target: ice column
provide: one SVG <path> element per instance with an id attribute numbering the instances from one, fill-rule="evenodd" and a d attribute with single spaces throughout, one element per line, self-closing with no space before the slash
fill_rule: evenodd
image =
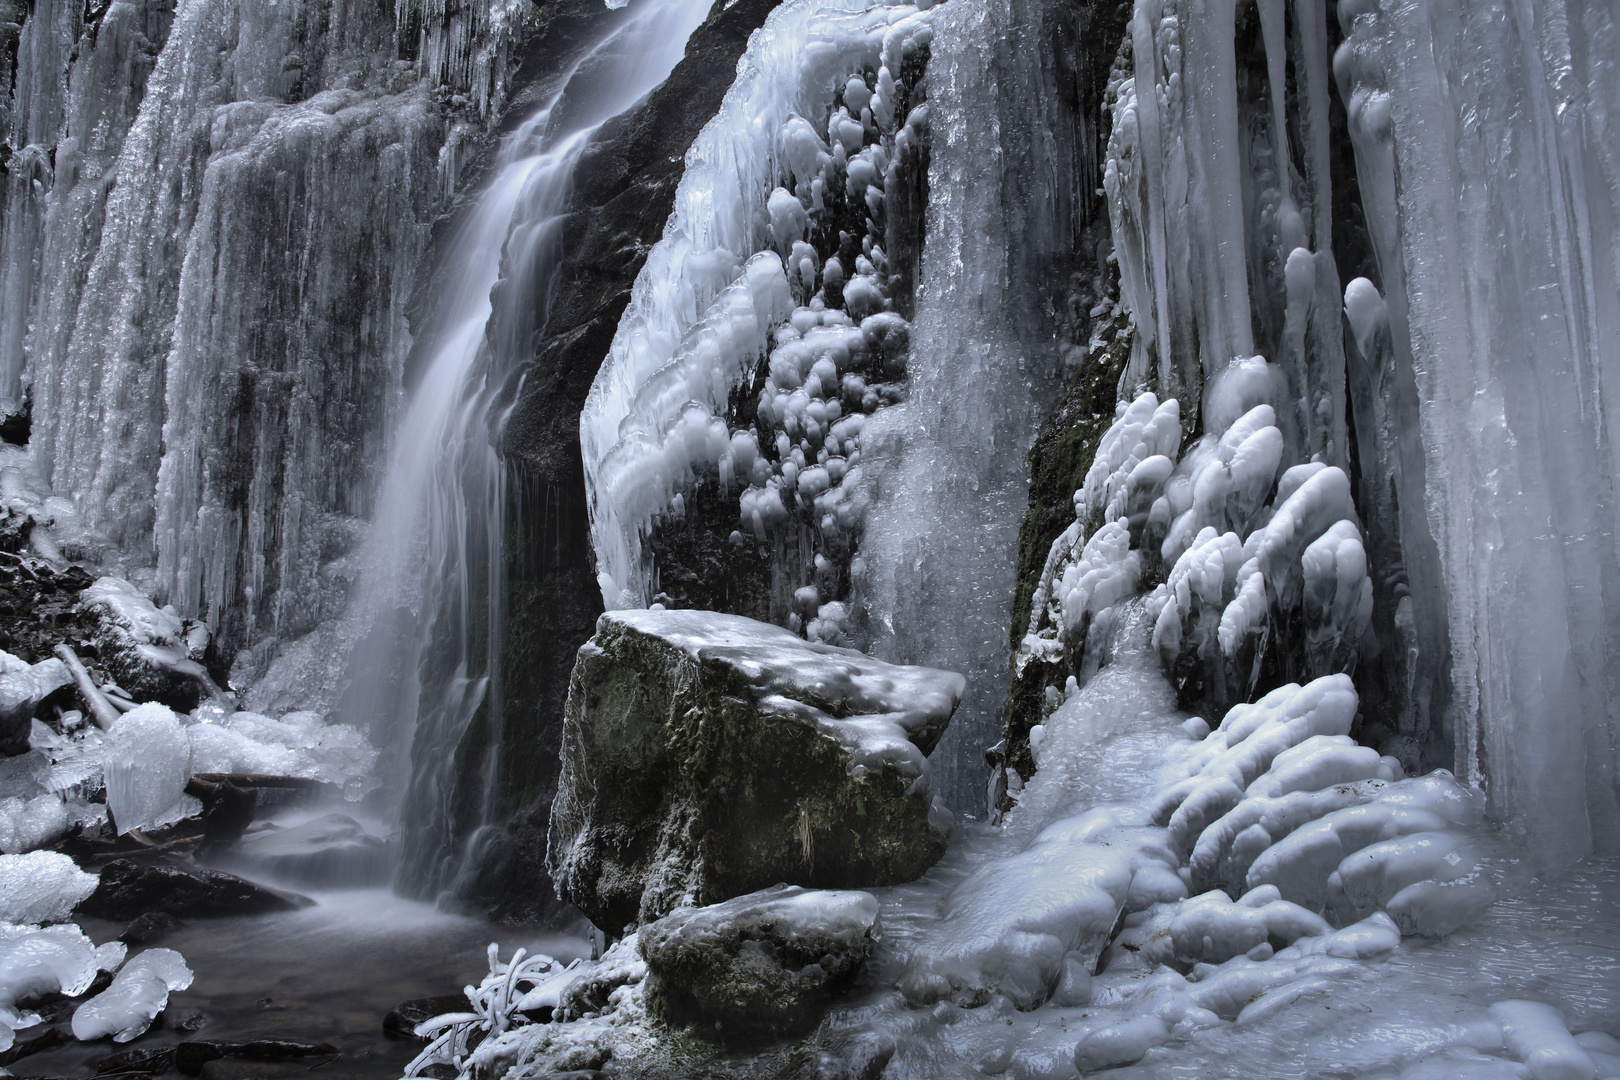
<path id="1" fill-rule="evenodd" d="M 1012 245 L 1041 231 L 1032 221 L 1024 232 L 1003 207 L 1009 172 L 1003 128 L 1029 119 L 1009 109 L 1015 75 L 995 50 L 998 38 L 1012 36 L 1015 23 L 1007 3 L 940 8 L 929 71 L 932 148 L 926 223 L 906 403 L 875 414 L 863 432 L 863 462 L 872 499 L 855 587 L 865 606 L 873 653 L 894 662 L 927 663 L 967 674 L 968 691 L 932 760 L 943 796 L 967 809 L 982 792 L 982 751 L 995 741 L 1007 690 L 1007 643 L 1018 532 L 1028 496 L 1025 457 L 1055 371 L 1019 334 L 1019 313 L 1032 298 L 1013 289 Z"/>
<path id="2" fill-rule="evenodd" d="M 1602 5 L 1434 2 L 1389 8 L 1347 0 L 1337 10 L 1347 38 L 1334 62 L 1348 110 L 1368 224 L 1383 279 L 1381 299 L 1363 281 L 1345 296 L 1363 351 L 1380 358 L 1387 326 L 1389 361 L 1415 375 L 1427 516 L 1438 546 L 1445 620 L 1451 653 L 1451 714 L 1459 773 L 1488 789 L 1493 814 L 1549 864 L 1620 846 L 1616 790 L 1617 695 L 1612 682 L 1620 649 L 1613 613 L 1617 600 L 1615 394 L 1605 383 L 1620 369 L 1620 202 L 1620 151 L 1610 126 L 1620 109 L 1620 32 L 1613 9 Z M 1413 591 L 1416 605 L 1438 605 L 1434 593 Z"/>

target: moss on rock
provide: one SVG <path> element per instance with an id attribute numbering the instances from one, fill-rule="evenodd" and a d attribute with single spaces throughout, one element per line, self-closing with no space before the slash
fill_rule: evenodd
<path id="1" fill-rule="evenodd" d="M 783 881 L 823 889 L 892 884 L 917 878 L 943 854 L 947 833 L 933 822 L 925 756 L 937 741 L 964 688 L 960 675 L 889 665 L 847 650 L 807 642 L 777 627 L 715 612 L 608 612 L 580 654 L 572 677 L 563 733 L 563 772 L 552 820 L 547 862 L 560 895 L 610 933 L 685 905 L 715 903 Z"/>

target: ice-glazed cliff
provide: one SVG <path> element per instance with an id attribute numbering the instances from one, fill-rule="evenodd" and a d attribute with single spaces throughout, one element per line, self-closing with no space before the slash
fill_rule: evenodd
<path id="1" fill-rule="evenodd" d="M 1052 406 L 1106 381 L 1104 407 L 1148 387 L 1179 404 L 1180 427 L 1163 447 L 1165 475 L 1138 477 L 1144 518 L 1162 491 L 1169 540 L 1113 598 L 1164 580 L 1205 523 L 1244 538 L 1282 503 L 1292 467 L 1336 469 L 1372 601 L 1339 667 L 1355 669 L 1369 699 L 1361 737 L 1417 767 L 1448 766 L 1489 792 L 1496 817 L 1552 862 L 1616 843 L 1614 649 L 1606 590 L 1616 555 L 1605 372 L 1617 361 L 1615 83 L 1613 13 L 1602 5 L 1139 4 L 1111 15 L 1040 4 L 918 10 L 869 4 L 789 5 L 772 23 L 721 115 L 700 140 L 664 243 L 652 255 L 581 425 L 604 601 L 729 607 L 900 660 L 945 664 L 971 673 L 969 698 L 935 764 L 964 808 L 982 786 L 977 757 L 1002 721 L 1018 533 L 1029 481 L 1024 455 Z M 1272 432 L 1215 479 L 1201 448 L 1261 404 Z M 1026 525 L 1022 606 L 1061 523 L 1036 504 Z M 1123 509 L 1100 491 L 1080 512 L 1078 547 Z M 1221 709 L 1288 672 L 1276 663 L 1255 681 L 1202 699 Z M 1272 587 L 1272 644 L 1309 632 L 1283 619 Z M 1080 108 L 1106 79 L 1108 129 Z M 1077 460 L 1068 490 L 1039 494 L 1065 503 L 1093 463 Z M 1034 717 L 1014 704 L 1009 733 L 1017 745 Z M 1237 498 L 1227 514 L 1187 509 Z"/>
<path id="2" fill-rule="evenodd" d="M 967 881 L 980 858 L 1035 877 L 1129 834 L 1133 854 L 1053 957 L 1037 949 L 1035 1005 L 1075 951 L 1098 963 L 1127 904 L 1191 904 L 1170 879 L 1330 916 L 1435 928 L 1400 890 L 1438 881 L 1434 850 L 1379 852 L 1427 874 L 1357 894 L 1338 869 L 1289 871 L 1295 805 L 1351 783 L 1369 818 L 1425 822 L 1447 850 L 1549 872 L 1620 849 L 1620 513 L 1614 433 L 1620 318 L 1620 13 L 1584 0 L 945 0 L 318 2 L 0 0 L 4 190 L 0 235 L 0 434 L 12 443 L 0 496 L 35 500 L 39 557 L 115 572 L 213 634 L 205 663 L 258 713 L 312 709 L 370 731 L 403 852 L 400 888 L 525 915 L 554 909 L 542 861 L 569 670 L 603 609 L 698 607 L 771 622 L 813 642 L 963 673 L 967 690 L 929 765 L 934 791 L 974 821 L 944 865 Z M 916 928 L 903 979 L 910 1003 L 1005 990 L 1006 961 Z M 883 902 L 992 919 L 1004 893 L 940 881 Z M 1135 779 L 1127 792 L 1091 774 L 1103 766 Z"/>
<path id="3" fill-rule="evenodd" d="M 559 894 L 605 921 L 602 954 L 577 966 L 501 955 L 410 1068 L 520 1078 L 617 1063 L 659 1077 L 726 1054 L 673 1016 L 738 1017 L 714 957 L 780 983 L 768 1013 L 804 1042 L 749 1076 L 1297 1075 L 1619 1077 L 1620 449 L 1620 130 L 1620 12 L 1608 0 L 397 0 L 0 1 L 0 438 L 0 552 L 75 589 L 17 639 L 45 654 L 51 625 L 89 619 L 97 676 L 43 656 L 0 665 L 10 744 L 43 772 L 0 776 L 0 840 L 19 847 L 105 819 L 149 824 L 194 812 L 194 773 L 274 771 L 334 780 L 395 832 L 383 849 L 400 893 L 511 918 L 568 918 Z M 66 723 L 55 694 L 83 693 L 97 724 Z M 156 656 L 151 690 L 107 665 Z M 917 734 L 916 668 L 939 689 Z M 810 892 L 729 895 L 795 875 Z M 48 783 L 73 766 L 71 805 Z"/>
<path id="4" fill-rule="evenodd" d="M 112 2 L 12 5 L 3 251 L 0 255 L 0 405 L 8 415 L 30 403 L 32 457 L 39 476 L 75 501 L 81 528 L 73 555 L 130 566 L 167 602 L 210 621 L 227 650 L 302 634 L 341 611 L 348 553 L 372 507 L 411 340 L 405 312 L 426 259 L 431 229 L 458 188 L 466 144 L 498 114 L 530 8 L 522 3 L 276 4 Z"/>

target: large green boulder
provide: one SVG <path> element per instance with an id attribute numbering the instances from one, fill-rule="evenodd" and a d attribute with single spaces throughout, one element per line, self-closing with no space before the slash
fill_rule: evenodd
<path id="1" fill-rule="evenodd" d="M 806 641 L 781 628 L 741 617 L 704 611 L 609 611 L 578 655 L 565 712 L 560 785 L 552 813 L 547 863 L 560 895 L 609 932 L 659 918 L 678 907 L 713 904 L 781 882 L 826 889 L 887 885 L 915 879 L 939 859 L 946 844 L 950 814 L 933 804 L 927 756 L 939 739 L 965 687 L 962 676 L 933 669 L 890 665 L 854 651 Z"/>

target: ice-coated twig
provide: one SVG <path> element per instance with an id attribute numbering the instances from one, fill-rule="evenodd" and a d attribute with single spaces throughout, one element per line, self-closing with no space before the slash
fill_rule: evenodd
<path id="1" fill-rule="evenodd" d="M 467 1057 L 477 1035 L 479 1040 L 531 1022 L 517 1009 L 526 991 L 562 969 L 556 960 L 543 954 L 528 955 L 526 949 L 518 948 L 509 963 L 500 962 L 498 943 L 491 943 L 487 951 L 490 973 L 478 986 L 467 985 L 463 988 L 471 1009 L 467 1011 L 442 1014 L 417 1025 L 415 1032 L 419 1037 L 430 1038 L 429 1045 L 407 1065 L 403 1075 L 407 1078 L 417 1077 L 427 1065 L 444 1063 L 464 1072 Z"/>
<path id="2" fill-rule="evenodd" d="M 74 680 L 77 691 L 97 725 L 104 730 L 110 730 L 121 714 L 95 685 L 88 672 L 72 648 L 65 643 L 56 645 L 54 652 L 67 666 Z"/>

